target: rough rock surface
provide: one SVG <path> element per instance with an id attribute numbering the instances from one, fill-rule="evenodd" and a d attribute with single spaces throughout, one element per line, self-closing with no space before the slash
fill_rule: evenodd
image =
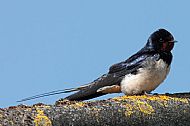
<path id="1" fill-rule="evenodd" d="M 13 106 L 8 108 L 0 109 L 0 126 L 90 126 L 114 126 L 118 125 L 125 126 L 161 126 L 186 126 L 190 125 L 190 93 L 178 93 L 174 94 L 166 94 L 150 95 L 130 96 L 126 96 L 118 97 L 106 100 L 93 101 L 83 102 L 78 102 L 59 99 L 54 105 L 47 105 L 40 103 L 30 106 L 23 105 Z"/>

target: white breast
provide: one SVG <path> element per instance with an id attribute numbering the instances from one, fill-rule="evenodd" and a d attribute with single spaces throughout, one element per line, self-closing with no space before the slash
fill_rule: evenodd
<path id="1" fill-rule="evenodd" d="M 142 92 L 146 92 L 148 93 L 155 89 L 159 84 L 163 82 L 169 72 L 170 68 L 161 58 L 159 61 L 152 61 L 150 60 L 145 63 L 145 68 L 140 68 L 138 74 L 134 75 L 133 74 L 129 74 L 125 76 L 121 83 L 121 91 L 125 94 L 141 94 Z"/>

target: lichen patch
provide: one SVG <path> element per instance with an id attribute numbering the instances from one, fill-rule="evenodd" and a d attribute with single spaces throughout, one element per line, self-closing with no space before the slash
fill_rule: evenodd
<path id="1" fill-rule="evenodd" d="M 125 96 L 113 98 L 113 100 L 118 101 L 132 100 L 130 101 L 139 100 L 148 100 L 152 101 L 161 102 L 165 101 L 164 105 L 166 105 L 166 104 L 169 100 L 177 102 L 186 103 L 184 104 L 189 104 L 188 99 L 186 98 L 180 98 L 174 97 L 163 95 L 137 95 L 129 96 L 125 95 Z"/>
<path id="2" fill-rule="evenodd" d="M 154 111 L 153 107 L 146 102 L 138 101 L 136 103 L 140 111 L 144 113 L 145 114 L 152 114 Z"/>
<path id="3" fill-rule="evenodd" d="M 127 116 L 131 116 L 129 115 L 133 114 L 134 110 L 133 112 L 134 107 L 130 104 L 127 104 L 125 105 L 126 109 L 125 114 Z"/>
<path id="4" fill-rule="evenodd" d="M 174 97 L 163 95 L 137 95 L 129 96 L 125 95 L 125 96 L 113 98 L 112 100 L 113 100 L 118 103 L 118 102 L 122 102 L 122 104 L 125 103 L 126 111 L 125 114 L 127 116 L 129 116 L 135 112 L 135 110 L 137 110 L 145 114 L 153 114 L 155 112 L 154 107 L 150 104 L 148 104 L 152 102 L 150 101 L 154 101 L 156 102 L 160 105 L 166 107 L 168 107 L 170 104 L 170 102 L 177 102 L 185 104 L 189 104 L 189 102 L 187 98 L 180 98 Z M 124 102 L 126 101 L 131 101 L 130 104 Z"/>
<path id="5" fill-rule="evenodd" d="M 85 102 L 77 102 L 68 106 L 72 107 L 76 109 L 83 107 L 86 105 Z"/>
<path id="6" fill-rule="evenodd" d="M 44 114 L 44 111 L 38 108 L 36 109 L 37 113 L 37 114 L 34 120 L 35 126 L 52 126 L 51 120 Z"/>

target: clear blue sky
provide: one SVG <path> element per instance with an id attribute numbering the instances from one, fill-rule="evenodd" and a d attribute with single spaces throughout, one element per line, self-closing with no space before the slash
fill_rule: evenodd
<path id="1" fill-rule="evenodd" d="M 189 40 L 190 32 L 190 1 L 186 1 L 160 0 L 156 1 L 148 0 L 133 0 L 129 1 L 125 0 L 116 1 L 110 0 L 98 0 L 94 1 L 84 0 L 64 0 L 51 1 L 47 0 L 35 1 L 18 0 L 16 1 L 0 1 L 0 84 L 1 88 L 0 95 L 0 107 L 6 107 L 19 104 L 16 101 L 26 97 L 54 90 L 75 87 L 92 81 L 101 75 L 107 72 L 110 65 L 126 59 L 143 47 L 148 38 L 151 33 L 159 28 L 164 28 L 170 31 L 175 37 L 175 39 L 179 41 L 172 52 L 174 56 L 170 73 L 164 83 L 157 88 L 154 92 L 161 93 L 188 92 L 190 89 L 190 79 L 189 75 L 190 65 L 190 44 Z M 57 100 L 69 94 L 63 94 L 29 101 L 23 103 L 29 105 L 40 102 L 52 104 Z M 117 95 L 109 95 L 98 99 L 104 99 Z"/>

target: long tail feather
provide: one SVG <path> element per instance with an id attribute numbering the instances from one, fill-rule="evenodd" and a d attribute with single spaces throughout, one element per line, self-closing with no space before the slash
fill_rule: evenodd
<path id="1" fill-rule="evenodd" d="M 82 88 L 78 87 L 80 88 L 74 88 L 59 90 L 53 91 L 41 94 L 37 95 L 22 99 L 16 102 L 21 102 L 30 100 L 39 98 L 48 96 L 60 94 L 65 93 L 67 93 L 80 90 Z"/>

